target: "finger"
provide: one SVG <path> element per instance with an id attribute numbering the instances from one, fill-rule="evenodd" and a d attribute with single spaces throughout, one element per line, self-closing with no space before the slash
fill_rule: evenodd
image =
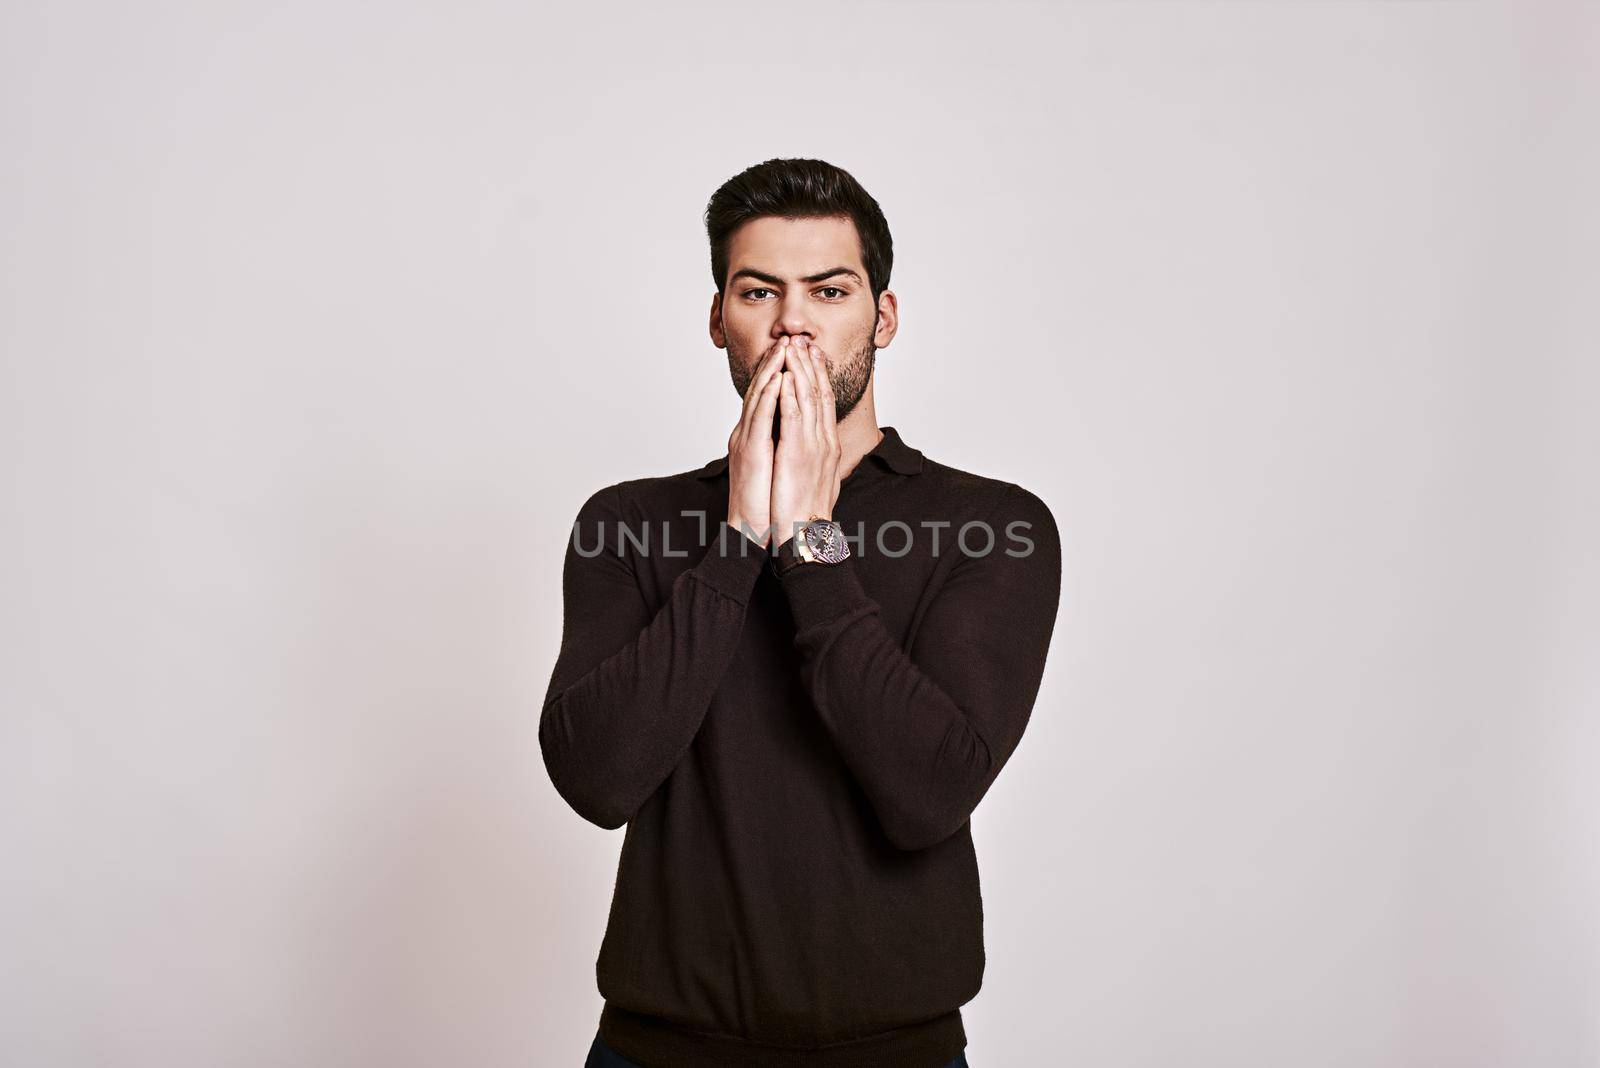
<path id="1" fill-rule="evenodd" d="M 780 434 L 783 439 L 793 440 L 800 429 L 801 413 L 795 386 L 795 371 L 785 371 L 780 374 L 781 384 L 778 403 L 781 420 Z"/>
<path id="2" fill-rule="evenodd" d="M 825 433 L 825 414 L 831 406 L 831 394 L 827 387 L 821 364 L 821 349 L 814 344 L 807 347 L 807 361 L 813 392 L 813 422 L 814 430 L 820 441 Z"/>
<path id="3" fill-rule="evenodd" d="M 785 362 L 795 380 L 793 386 L 798 406 L 799 428 L 806 436 L 813 436 L 816 428 L 815 391 L 811 358 L 807 354 L 807 346 L 804 339 L 797 338 L 790 351 L 790 358 Z"/>
<path id="4" fill-rule="evenodd" d="M 751 433 L 760 435 L 770 442 L 775 411 L 777 407 L 782 378 L 779 374 L 769 376 L 762 390 L 754 412 L 751 424 Z"/>
<path id="5" fill-rule="evenodd" d="M 764 390 L 769 382 L 783 366 L 787 338 L 780 338 L 763 357 L 748 387 L 741 417 L 741 424 L 748 434 Z"/>
<path id="6" fill-rule="evenodd" d="M 783 365 L 789 342 L 788 337 L 783 337 L 776 340 L 769 348 L 764 355 L 761 363 L 758 367 L 758 372 L 768 372 L 774 369 L 780 369 Z"/>
<path id="7" fill-rule="evenodd" d="M 823 435 L 830 446 L 837 440 L 836 421 L 836 398 L 827 366 L 826 355 L 820 348 L 812 346 L 812 355 L 815 361 L 816 376 L 820 387 L 819 424 Z"/>
<path id="8" fill-rule="evenodd" d="M 813 343 L 807 343 L 800 361 L 805 364 L 805 378 L 797 386 L 805 385 L 810 396 L 808 427 L 815 438 L 821 442 L 823 435 L 823 415 L 826 397 L 817 357 L 818 347 Z"/>
<path id="9" fill-rule="evenodd" d="M 779 339 L 764 352 L 754 369 L 746 390 L 745 399 L 750 408 L 758 401 L 767 378 L 772 372 L 773 368 L 781 366 L 784 339 Z"/>
<path id="10" fill-rule="evenodd" d="M 795 371 L 799 376 L 795 384 L 798 398 L 808 388 L 812 375 L 812 362 L 809 356 L 810 343 L 803 338 L 795 338 L 790 345 L 786 368 Z"/>

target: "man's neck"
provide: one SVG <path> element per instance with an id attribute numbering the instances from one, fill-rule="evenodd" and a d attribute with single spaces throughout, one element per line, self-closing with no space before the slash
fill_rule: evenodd
<path id="1" fill-rule="evenodd" d="M 869 406 L 859 405 L 855 411 L 836 427 L 842 452 L 837 476 L 842 480 L 850 475 L 867 454 L 877 447 L 884 435 L 877 424 L 875 414 Z"/>

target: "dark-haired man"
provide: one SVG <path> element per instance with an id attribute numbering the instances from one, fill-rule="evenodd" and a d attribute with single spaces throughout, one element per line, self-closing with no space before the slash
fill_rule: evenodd
<path id="1" fill-rule="evenodd" d="M 962 1006 L 979 991 L 984 967 L 981 896 L 969 817 L 1019 743 L 1040 685 L 1060 594 L 1061 546 L 1051 510 L 1024 487 L 937 463 L 875 420 L 874 356 L 898 330 L 890 235 L 879 206 L 848 173 L 818 160 L 773 160 L 748 169 L 719 188 L 705 212 L 715 283 L 709 334 L 725 350 L 742 408 L 723 455 L 695 470 L 619 482 L 595 491 L 579 510 L 564 566 L 564 633 L 538 727 L 544 762 L 557 791 L 580 815 L 604 828 L 627 827 L 596 978 L 605 1001 L 588 1067 L 965 1066 Z"/>

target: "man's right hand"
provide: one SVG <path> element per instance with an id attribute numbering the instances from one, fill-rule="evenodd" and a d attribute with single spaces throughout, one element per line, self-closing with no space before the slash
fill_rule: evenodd
<path id="1" fill-rule="evenodd" d="M 774 463 L 773 425 L 788 341 L 786 337 L 776 341 L 760 361 L 747 389 L 740 418 L 729 438 L 729 489 L 728 524 L 766 547 L 771 537 L 770 523 L 771 486 Z"/>

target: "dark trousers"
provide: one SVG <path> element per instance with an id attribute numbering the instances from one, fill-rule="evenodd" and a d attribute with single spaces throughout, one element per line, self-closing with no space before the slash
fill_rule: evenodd
<path id="1" fill-rule="evenodd" d="M 634 1062 L 627 1059 L 603 1043 L 597 1032 L 591 1047 L 584 1068 L 643 1068 Z M 964 1050 L 946 1064 L 942 1068 L 969 1068 Z"/>

